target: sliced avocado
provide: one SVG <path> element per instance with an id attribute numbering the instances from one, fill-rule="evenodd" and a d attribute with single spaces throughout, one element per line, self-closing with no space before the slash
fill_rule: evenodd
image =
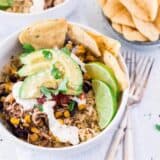
<path id="1" fill-rule="evenodd" d="M 45 61 L 44 62 L 38 63 L 36 63 L 32 65 L 24 65 L 18 72 L 18 74 L 20 77 L 27 76 L 31 75 L 43 70 L 50 68 L 52 65 L 52 63 L 49 63 Z"/>
<path id="2" fill-rule="evenodd" d="M 26 78 L 23 83 L 20 89 L 20 97 L 24 99 L 37 98 L 41 96 L 40 89 L 41 86 L 45 86 L 49 88 L 56 88 L 58 84 L 59 83 L 55 80 L 54 79 L 52 75 L 51 75 L 49 70 L 43 72 L 39 72 Z"/>
<path id="3" fill-rule="evenodd" d="M 20 58 L 21 63 L 24 64 L 34 64 L 40 62 L 46 61 L 47 60 L 44 55 L 43 52 L 44 50 L 43 49 L 41 50 L 35 51 L 27 55 L 22 56 L 24 55 L 22 55 Z M 54 59 L 56 55 L 56 50 L 48 49 L 44 49 L 51 52 L 53 56 L 54 53 Z"/>
<path id="4" fill-rule="evenodd" d="M 13 4 L 13 0 L 0 0 L 0 9 L 6 9 L 12 5 Z"/>
<path id="5" fill-rule="evenodd" d="M 20 95 L 23 98 L 34 98 L 40 96 L 40 90 L 39 88 L 42 84 L 47 87 L 49 86 L 45 85 L 49 80 L 49 84 L 54 84 L 56 80 L 54 78 L 51 74 L 51 66 L 55 63 L 59 63 L 58 67 L 63 68 L 63 78 L 68 80 L 67 86 L 68 90 L 67 90 L 66 94 L 71 95 L 78 95 L 82 92 L 82 88 L 83 78 L 82 73 L 78 64 L 73 61 L 71 57 L 67 55 L 62 52 L 55 52 L 51 50 L 53 54 L 52 58 L 54 59 L 50 60 L 47 60 L 43 59 L 43 55 L 41 58 L 41 52 L 38 52 L 37 57 L 36 58 L 36 53 L 30 54 L 29 57 L 27 55 L 25 62 L 29 63 L 23 66 L 18 72 L 20 76 L 28 76 L 23 83 Z M 34 60 L 39 59 L 37 63 L 30 63 L 27 61 L 29 60 L 33 62 Z M 30 95 L 28 92 L 32 92 L 33 89 L 33 94 Z M 55 88 L 52 85 L 51 85 L 50 88 Z M 45 70 L 50 70 L 46 72 Z"/>

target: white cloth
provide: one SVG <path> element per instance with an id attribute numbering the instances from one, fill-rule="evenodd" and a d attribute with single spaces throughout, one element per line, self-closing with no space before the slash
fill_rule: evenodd
<path id="1" fill-rule="evenodd" d="M 156 62 L 149 81 L 142 103 L 137 107 L 133 109 L 132 114 L 133 130 L 133 134 L 135 146 L 135 160 L 152 160 L 160 160 L 160 154 L 159 150 L 160 146 L 160 132 L 155 130 L 154 125 L 159 122 L 160 124 L 160 119 L 157 114 L 160 114 L 160 105 L 159 107 L 160 101 L 160 49 L 156 48 L 149 51 L 147 50 L 140 51 L 125 47 L 125 49 L 134 52 L 135 50 L 139 54 L 144 54 L 151 55 L 156 58 Z M 36 153 L 32 151 L 27 153 L 23 148 L 18 148 L 17 144 L 13 144 L 6 139 L 0 142 L 0 160 L 104 160 L 104 155 L 109 145 L 114 131 L 111 132 L 113 133 L 109 133 L 105 141 L 101 145 L 83 153 L 80 153 L 72 157 L 68 157 L 64 154 L 64 159 L 60 159 L 51 155 L 46 155 L 42 153 Z M 107 30 L 104 19 L 101 14 L 100 10 L 96 3 L 96 0 L 82 0 L 77 3 L 79 3 L 78 7 L 68 18 L 69 20 L 82 23 L 92 27 L 105 34 L 110 35 Z M 116 160 L 123 160 L 122 155 L 122 147 L 120 147 Z M 4 32 L 4 28 L 0 27 L 0 36 Z M 14 151 L 16 147 L 16 152 Z"/>

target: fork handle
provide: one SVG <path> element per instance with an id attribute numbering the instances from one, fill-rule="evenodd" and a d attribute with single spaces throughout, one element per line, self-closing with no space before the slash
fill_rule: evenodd
<path id="1" fill-rule="evenodd" d="M 134 147 L 133 142 L 132 129 L 130 115 L 131 117 L 130 110 L 128 114 L 129 114 L 127 121 L 127 127 L 125 132 L 124 147 L 124 155 L 123 153 L 124 158 L 122 159 L 127 160 L 134 160 L 134 149 L 133 145 Z"/>
<path id="2" fill-rule="evenodd" d="M 120 127 L 116 133 L 113 139 L 108 152 L 106 153 L 105 160 L 113 160 L 115 159 L 118 148 L 119 145 L 121 141 L 124 136 L 124 128 L 125 130 L 127 123 L 127 121 L 128 109 L 125 113 L 125 114 L 122 121 L 120 125 Z"/>

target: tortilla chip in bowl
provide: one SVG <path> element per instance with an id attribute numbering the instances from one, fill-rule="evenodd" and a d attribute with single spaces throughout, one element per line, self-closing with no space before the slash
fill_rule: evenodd
<path id="1" fill-rule="evenodd" d="M 158 0 L 151 1 L 145 0 L 141 1 L 127 0 L 115 0 L 113 1 L 105 1 L 102 6 L 101 2 L 100 4 L 100 8 L 101 6 L 103 12 L 102 14 L 104 18 L 104 21 L 106 21 L 106 25 L 110 30 L 116 38 L 126 44 L 131 45 L 137 48 L 141 48 L 141 46 L 146 47 L 152 47 L 159 46 L 160 44 L 160 39 L 159 41 L 160 36 L 159 25 L 160 24 L 159 17 L 159 11 L 160 9 Z"/>
<path id="2" fill-rule="evenodd" d="M 1 113 L 5 118 L 1 119 L 0 127 L 3 134 L 12 140 L 16 141 L 19 145 L 24 147 L 28 150 L 33 148 L 36 152 L 43 151 L 46 153 L 50 152 L 55 156 L 62 157 L 65 153 L 71 155 L 78 151 L 82 151 L 98 144 L 106 137 L 108 132 L 119 122 L 125 109 L 127 99 L 129 83 L 127 70 L 119 51 L 121 45 L 117 41 L 105 36 L 90 28 L 76 23 L 69 22 L 63 19 L 49 20 L 36 23 L 31 25 L 19 32 L 14 34 L 2 43 L 0 47 L 3 51 L 0 58 L 2 62 L 1 65 L 1 87 L 5 90 L 6 94 L 5 98 L 1 99 L 4 106 Z M 99 97 L 102 93 L 105 95 Z M 105 102 L 102 105 L 101 101 Z"/>

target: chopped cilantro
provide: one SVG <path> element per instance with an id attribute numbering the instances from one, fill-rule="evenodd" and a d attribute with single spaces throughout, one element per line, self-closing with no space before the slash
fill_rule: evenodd
<path id="1" fill-rule="evenodd" d="M 43 105 L 41 104 L 37 104 L 39 105 L 35 105 L 34 108 L 38 108 L 40 112 L 41 111 L 42 113 L 43 109 Z"/>
<path id="2" fill-rule="evenodd" d="M 45 87 L 46 86 L 41 86 L 40 89 L 41 93 L 45 95 L 48 99 L 51 99 L 53 97 L 51 96 L 52 94 L 51 90 Z"/>
<path id="3" fill-rule="evenodd" d="M 67 84 L 68 80 L 66 79 L 64 79 L 60 84 L 58 88 L 58 91 L 61 93 L 66 93 L 67 91 Z"/>
<path id="4" fill-rule="evenodd" d="M 56 64 L 53 64 L 51 72 L 52 76 L 56 79 L 61 79 L 62 77 L 62 75 L 59 70 L 55 65 Z"/>
<path id="5" fill-rule="evenodd" d="M 156 124 L 155 127 L 159 132 L 160 130 L 160 124 Z"/>
<path id="6" fill-rule="evenodd" d="M 75 101 L 71 101 L 68 106 L 69 111 L 72 112 L 73 111 L 76 104 L 76 102 Z"/>
<path id="7" fill-rule="evenodd" d="M 24 54 L 28 54 L 35 51 L 35 48 L 30 44 L 25 43 L 24 45 L 23 43 L 23 48 L 24 52 L 23 50 Z"/>
<path id="8" fill-rule="evenodd" d="M 50 60 L 52 59 L 52 52 L 48 50 L 43 50 L 42 53 L 43 54 L 45 59 Z"/>
<path id="9" fill-rule="evenodd" d="M 66 54 L 70 56 L 71 54 L 70 50 L 66 47 L 62 48 L 61 51 L 62 51 Z"/>

